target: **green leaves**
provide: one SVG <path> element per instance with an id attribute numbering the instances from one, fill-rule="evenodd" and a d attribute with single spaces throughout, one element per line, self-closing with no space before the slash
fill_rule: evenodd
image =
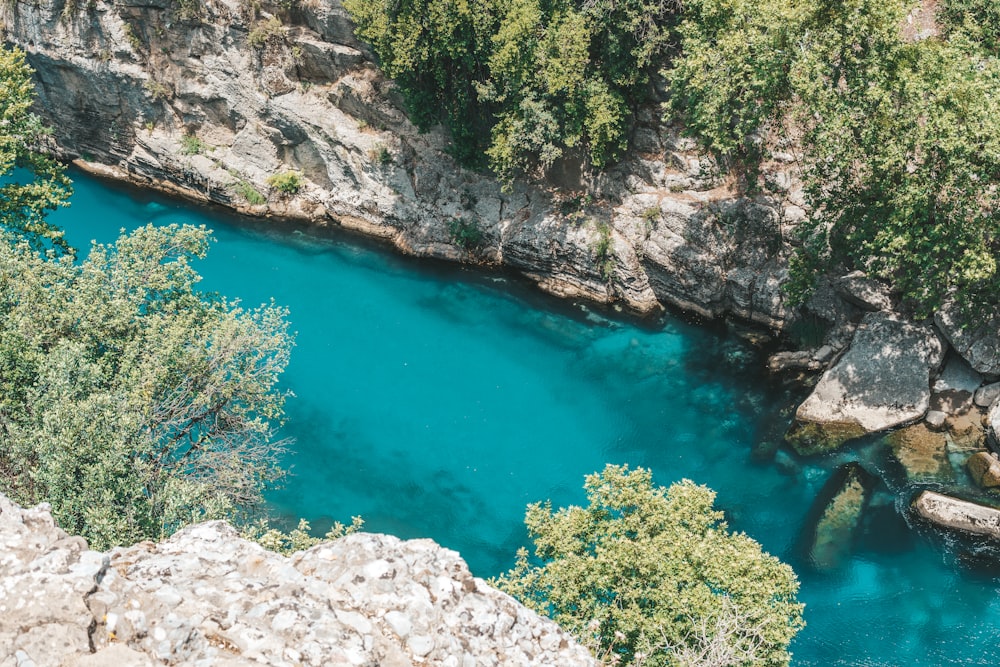
<path id="1" fill-rule="evenodd" d="M 20 49 L 8 50 L 0 47 L 0 180 L 4 183 L 0 188 L 0 227 L 19 233 L 37 249 L 51 248 L 60 251 L 68 250 L 61 231 L 46 221 L 45 213 L 66 205 L 71 192 L 70 182 L 59 163 L 38 151 L 46 133 L 39 120 L 29 110 L 34 94 L 31 72 Z"/>
<path id="2" fill-rule="evenodd" d="M 626 145 L 630 107 L 643 98 L 650 69 L 667 48 L 669 19 L 677 7 L 665 0 L 629 0 L 625 2 L 498 0 L 477 3 L 410 0 L 398 3 L 347 0 L 345 5 L 358 25 L 358 34 L 372 44 L 387 74 L 395 79 L 406 97 L 412 118 L 422 129 L 443 121 L 451 132 L 457 157 L 476 166 L 485 154 L 491 167 L 508 187 L 516 177 L 542 178 L 556 160 L 565 157 L 600 170 L 619 157 Z"/>
<path id="3" fill-rule="evenodd" d="M 550 503 L 529 505 L 525 521 L 535 545 L 536 563 L 521 549 L 514 568 L 495 582 L 503 590 L 559 623 L 606 661 L 650 665 L 696 664 L 701 654 L 724 655 L 726 660 L 717 664 L 746 665 L 787 665 L 789 641 L 802 626 L 802 605 L 795 601 L 798 584 L 792 569 L 761 551 L 759 544 L 744 535 L 729 533 L 721 513 L 713 509 L 714 492 L 686 480 L 667 489 L 653 486 L 650 471 L 609 465 L 602 473 L 588 476 L 585 484 L 589 505 L 552 511 Z"/>
<path id="4" fill-rule="evenodd" d="M 210 233 L 203 228 L 147 226 L 119 239 L 114 245 L 96 245 L 79 265 L 68 258 L 40 257 L 27 243 L 0 242 L 0 365 L 5 383 L 0 413 L 0 466 L 6 491 L 24 505 L 48 500 L 61 527 L 87 537 L 96 549 L 167 535 L 188 522 L 213 518 L 237 518 L 260 502 L 263 489 L 283 475 L 277 463 L 283 444 L 273 433 L 282 420 L 285 394 L 277 389 L 278 378 L 287 363 L 291 340 L 283 310 L 270 305 L 248 311 L 219 297 L 194 290 L 200 278 L 189 262 L 206 254 Z"/>

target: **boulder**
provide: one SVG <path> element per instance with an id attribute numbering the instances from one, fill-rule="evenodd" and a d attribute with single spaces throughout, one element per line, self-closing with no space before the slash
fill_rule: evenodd
<path id="1" fill-rule="evenodd" d="M 942 430 L 944 427 L 948 416 L 945 412 L 938 410 L 932 410 L 927 411 L 924 420 L 927 426 L 933 430 L 938 431 Z"/>
<path id="2" fill-rule="evenodd" d="M 976 406 L 983 408 L 989 408 L 996 401 L 1000 398 L 1000 382 L 982 386 L 975 391 L 974 398 L 974 402 Z"/>
<path id="3" fill-rule="evenodd" d="M 975 326 L 966 326 L 958 307 L 953 304 L 948 304 L 935 314 L 934 320 L 940 330 L 957 353 L 963 357 L 977 372 L 994 379 L 1000 376 L 1000 314 L 995 314 L 986 321 Z"/>
<path id="4" fill-rule="evenodd" d="M 887 311 L 892 309 L 893 305 L 888 286 L 875 280 L 870 279 L 861 271 L 855 271 L 839 278 L 833 283 L 838 294 L 846 301 L 866 311 Z"/>
<path id="5" fill-rule="evenodd" d="M 887 436 L 893 455 L 903 468 L 909 482 L 950 479 L 951 473 L 947 455 L 947 440 L 945 434 L 930 430 L 923 422 L 895 431 Z"/>
<path id="6" fill-rule="evenodd" d="M 967 469 L 974 483 L 978 486 L 985 489 L 992 489 L 1000 487 L 1000 460 L 997 459 L 995 454 L 980 451 L 974 454 L 967 460 Z"/>
<path id="7" fill-rule="evenodd" d="M 855 536 L 861 523 L 864 511 L 870 500 L 875 478 L 854 461 L 840 467 L 833 473 L 818 495 L 807 522 L 807 533 L 806 549 L 808 561 L 819 570 L 827 571 L 836 569 L 851 553 Z"/>
<path id="8" fill-rule="evenodd" d="M 993 403 L 986 416 L 986 436 L 988 445 L 995 450 L 1000 451 L 1000 398 Z"/>
<path id="9" fill-rule="evenodd" d="M 919 494 L 913 503 L 913 508 L 918 515 L 936 526 L 958 530 L 995 539 L 1000 539 L 1000 510 L 931 491 L 924 491 Z"/>
<path id="10" fill-rule="evenodd" d="M 956 354 L 949 354 L 942 372 L 931 388 L 933 392 L 930 405 L 930 410 L 943 412 L 947 415 L 952 415 L 964 413 L 972 407 L 974 394 L 982 383 L 982 376 L 976 371 L 963 359 Z"/>
<path id="11" fill-rule="evenodd" d="M 825 372 L 811 394 L 797 409 L 793 426 L 785 438 L 801 454 L 819 453 L 838 447 L 850 439 L 913 422 L 924 417 L 930 402 L 930 378 L 943 362 L 944 347 L 932 326 L 912 323 L 888 313 L 868 313 L 859 326 L 849 349 L 832 368 Z"/>

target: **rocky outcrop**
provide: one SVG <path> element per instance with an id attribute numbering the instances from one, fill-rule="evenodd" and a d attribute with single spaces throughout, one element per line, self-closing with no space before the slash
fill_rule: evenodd
<path id="1" fill-rule="evenodd" d="M 803 214 L 788 173 L 791 158 L 776 161 L 771 179 L 785 185 L 786 193 L 771 199 L 745 200 L 722 181 L 710 161 L 697 156 L 692 143 L 661 123 L 656 105 L 640 113 L 629 158 L 606 174 L 563 173 L 562 195 L 522 184 L 507 194 L 491 176 L 459 168 L 448 155 L 449 141 L 440 129 L 421 134 L 408 120 L 395 87 L 381 75 L 366 47 L 354 38 L 351 24 L 339 0 L 293 3 L 210 0 L 203 2 L 41 0 L 0 5 L 6 40 L 24 48 L 37 74 L 38 112 L 52 128 L 59 151 L 106 175 L 228 206 L 251 214 L 291 217 L 377 236 L 414 255 L 503 265 L 521 272 L 554 294 L 620 304 L 637 313 L 651 313 L 668 304 L 712 318 L 730 314 L 780 330 L 792 317 L 779 288 L 786 270 L 785 228 Z M 298 193 L 282 193 L 268 184 L 268 177 L 293 169 L 301 178 Z"/>
<path id="2" fill-rule="evenodd" d="M 935 314 L 935 323 L 958 354 L 970 363 L 973 369 L 985 376 L 994 379 L 1000 378 L 1000 313 L 975 326 L 967 326 L 957 306 L 949 305 Z"/>
<path id="3" fill-rule="evenodd" d="M 967 460 L 967 467 L 969 474 L 976 485 L 985 489 L 993 489 L 1000 488 L 1000 462 L 995 455 L 987 452 L 976 452 Z"/>
<path id="4" fill-rule="evenodd" d="M 84 538 L 68 536 L 54 525 L 46 506 L 24 510 L 0 495 L 0 666 L 81 665 L 126 667 L 156 665 L 378 665 L 394 667 L 417 665 L 597 665 L 589 653 L 560 629 L 472 575 L 458 554 L 427 540 L 402 541 L 386 535 L 354 534 L 286 558 L 238 537 L 232 526 L 219 521 L 187 527 L 162 543 L 145 542 L 103 554 L 88 550 Z"/>
<path id="5" fill-rule="evenodd" d="M 1000 510 L 931 491 L 922 491 L 914 501 L 912 506 L 918 515 L 937 526 L 1000 540 Z"/>
<path id="6" fill-rule="evenodd" d="M 796 421 L 787 438 L 796 450 L 806 454 L 834 449 L 850 439 L 919 420 L 926 413 L 930 400 L 930 379 L 943 362 L 944 347 L 933 328 L 927 325 L 915 324 L 894 315 L 885 313 L 868 313 L 860 324 L 849 349 L 832 368 L 823 375 L 810 395 L 796 410 Z"/>

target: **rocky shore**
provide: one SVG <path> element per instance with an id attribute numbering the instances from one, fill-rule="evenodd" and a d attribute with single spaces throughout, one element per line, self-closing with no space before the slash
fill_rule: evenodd
<path id="1" fill-rule="evenodd" d="M 285 557 L 242 539 L 228 523 L 213 522 L 190 526 L 161 543 L 146 542 L 104 553 L 90 551 L 83 537 L 73 537 L 56 527 L 46 505 L 24 510 L 0 494 L 0 666 L 150 667 L 156 665 L 377 665 L 399 667 L 427 664 L 467 667 L 473 665 L 597 665 L 588 652 L 550 620 L 541 617 L 472 575 L 459 555 L 428 540 L 402 541 L 392 536 L 358 533 Z"/>

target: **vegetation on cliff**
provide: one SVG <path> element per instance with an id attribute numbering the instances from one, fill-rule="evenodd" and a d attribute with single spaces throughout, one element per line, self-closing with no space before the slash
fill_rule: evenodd
<path id="1" fill-rule="evenodd" d="M 442 122 L 452 131 L 458 157 L 475 164 L 484 161 L 507 183 L 518 176 L 541 177 L 561 158 L 572 158 L 600 170 L 615 161 L 626 147 L 635 110 L 652 97 L 651 81 L 661 80 L 667 92 L 665 120 L 680 123 L 753 191 L 759 187 L 758 171 L 771 146 L 782 140 L 797 146 L 811 215 L 800 227 L 789 290 L 796 299 L 806 297 L 819 274 L 861 269 L 890 283 L 920 318 L 954 299 L 970 313 L 1000 301 L 1000 199 L 1000 72 L 996 6 L 987 0 L 943 0 L 929 29 L 911 24 L 915 0 L 721 0 L 596 2 L 592 0 L 378 1 L 345 0 L 363 38 L 371 42 L 387 73 L 397 80 L 419 126 Z"/>
<path id="2" fill-rule="evenodd" d="M 601 473 L 588 476 L 585 484 L 589 505 L 552 511 L 551 503 L 529 505 L 525 522 L 535 545 L 535 560 L 522 548 L 515 567 L 495 583 L 529 607 L 552 618 L 610 664 L 685 665 L 779 666 L 789 664 L 788 644 L 802 626 L 802 605 L 795 600 L 799 584 L 791 568 L 762 551 L 759 544 L 745 535 L 728 532 L 722 513 L 713 508 L 714 492 L 686 480 L 665 489 L 653 486 L 650 471 L 610 465 Z"/>

